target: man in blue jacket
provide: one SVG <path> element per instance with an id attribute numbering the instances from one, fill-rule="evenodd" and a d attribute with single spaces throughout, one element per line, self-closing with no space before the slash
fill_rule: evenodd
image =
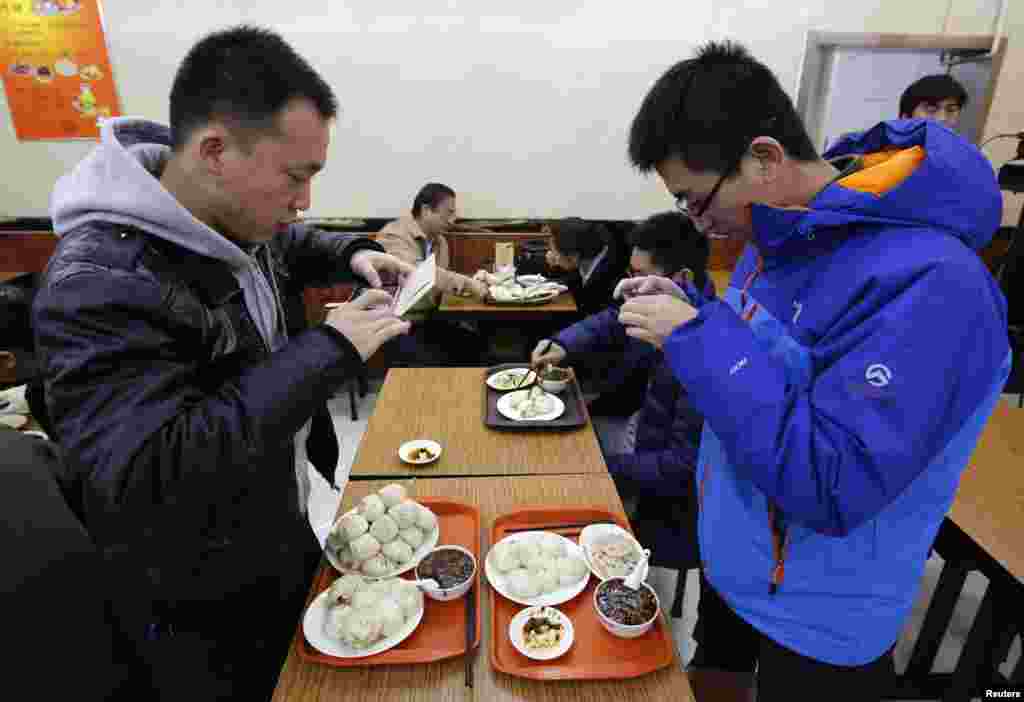
<path id="1" fill-rule="evenodd" d="M 34 323 L 44 376 L 46 407 L 74 480 L 67 495 L 101 551 L 116 620 L 145 665 L 137 699 L 269 699 L 320 553 L 305 515 L 309 486 L 305 452 L 320 433 L 332 478 L 338 449 L 329 415 L 318 428 L 315 412 L 382 344 L 409 329 L 389 311 L 390 295 L 375 289 L 331 312 L 323 325 L 304 331 L 302 287 L 357 278 L 379 288 L 381 272 L 401 275 L 412 270 L 369 239 L 330 235 L 291 221 L 310 205 L 310 181 L 324 165 L 337 101 L 329 87 L 278 35 L 243 26 L 211 35 L 194 46 L 177 72 L 170 100 L 171 127 L 125 117 L 104 122 L 99 146 L 56 184 L 52 199 L 53 228 L 61 238 L 35 302 Z"/>
<path id="2" fill-rule="evenodd" d="M 695 305 L 665 278 L 627 279 L 616 291 L 628 298 L 619 315 L 630 335 L 660 347 L 705 422 L 698 463 L 699 539 L 703 573 L 702 608 L 716 602 L 733 614 L 734 626 L 707 631 L 698 623 L 696 664 L 758 672 L 758 700 L 792 699 L 794 680 L 833 699 L 877 700 L 892 671 L 891 651 L 909 614 L 935 534 L 953 499 L 959 478 L 1009 372 L 1005 301 L 975 250 L 987 244 L 1001 219 L 1001 197 L 990 165 L 977 149 L 937 123 L 916 120 L 881 123 L 856 139 L 842 140 L 824 160 L 818 157 L 788 96 L 770 70 L 734 43 L 710 43 L 693 58 L 671 67 L 650 90 L 631 126 L 629 154 L 640 172 L 656 171 L 682 208 L 707 232 L 743 238 L 748 244 L 722 299 Z"/>

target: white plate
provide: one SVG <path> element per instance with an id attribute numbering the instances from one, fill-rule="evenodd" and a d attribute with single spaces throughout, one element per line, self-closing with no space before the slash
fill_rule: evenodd
<path id="1" fill-rule="evenodd" d="M 515 388 L 504 387 L 497 385 L 497 378 L 510 374 L 517 380 L 522 379 L 523 374 L 522 371 L 526 371 L 529 377 L 524 382 L 523 389 L 533 384 L 536 379 L 536 373 L 524 367 L 522 368 L 512 368 L 499 371 L 489 376 L 486 380 L 488 387 L 500 392 L 506 392 Z"/>
<path id="2" fill-rule="evenodd" d="M 594 545 L 611 536 L 620 536 L 626 538 L 635 550 L 638 557 L 644 552 L 642 547 L 632 534 L 615 524 L 606 523 L 604 524 L 593 524 L 586 527 L 580 532 L 579 542 L 587 564 L 594 576 L 603 581 L 611 577 L 624 577 L 630 573 L 621 576 L 605 573 L 602 569 L 596 568 L 591 558 L 590 551 Z"/>
<path id="3" fill-rule="evenodd" d="M 369 576 L 357 569 L 353 570 L 343 566 L 330 546 L 325 547 L 324 552 L 328 560 L 334 568 L 342 574 L 351 573 L 356 573 L 369 580 L 378 580 L 393 577 L 413 569 L 437 544 L 439 540 L 439 526 L 435 526 L 433 530 L 425 536 L 423 544 L 415 550 L 412 557 L 408 562 L 389 571 L 381 576 Z M 355 508 L 342 515 L 333 523 L 331 529 L 343 516 L 359 511 Z"/>
<path id="4" fill-rule="evenodd" d="M 554 403 L 554 408 L 549 412 L 545 414 L 527 418 L 521 417 L 518 411 L 512 409 L 511 402 L 516 398 L 530 390 L 518 390 L 520 391 L 511 392 L 501 396 L 496 403 L 496 408 L 500 414 L 514 421 L 550 421 L 558 418 L 564 413 L 565 409 L 564 402 L 556 396 L 549 393 L 544 393 L 547 397 L 553 399 Z"/>
<path id="5" fill-rule="evenodd" d="M 413 465 L 424 465 L 432 462 L 438 460 L 442 452 L 442 448 L 438 442 L 426 439 L 419 439 L 406 442 L 401 445 L 398 450 L 398 455 L 403 462 Z M 434 455 L 434 457 L 426 460 L 412 460 L 407 457 L 409 452 L 421 448 L 428 448 Z"/>
<path id="6" fill-rule="evenodd" d="M 506 576 L 494 566 L 493 555 L 496 543 L 489 551 L 485 560 L 485 574 L 488 581 L 495 590 L 504 597 L 516 603 L 528 606 L 554 606 L 571 600 L 580 594 L 586 587 L 590 576 L 586 575 L 575 585 L 560 588 L 548 593 L 532 598 L 522 598 L 511 594 L 506 586 Z M 497 543 L 514 542 L 524 539 L 536 539 L 542 534 L 552 534 L 554 532 L 532 531 L 515 533 L 505 537 Z M 558 534 L 554 534 L 565 542 L 567 553 L 585 559 L 583 552 L 578 544 Z"/>
<path id="7" fill-rule="evenodd" d="M 509 638 L 514 647 L 523 655 L 535 660 L 552 660 L 565 654 L 571 647 L 574 641 L 574 629 L 571 621 L 567 615 L 552 607 L 528 607 L 514 616 L 509 625 Z M 553 612 L 563 627 L 563 635 L 557 646 L 550 649 L 530 649 L 526 647 L 523 629 L 529 619 L 546 609 L 550 617 Z"/>
<path id="8" fill-rule="evenodd" d="M 530 274 L 526 275 L 521 275 L 516 278 L 518 282 L 527 286 L 538 285 L 548 282 L 548 281 L 543 275 L 535 274 Z"/>
<path id="9" fill-rule="evenodd" d="M 308 607 L 303 620 L 303 631 L 308 642 L 319 651 L 325 654 L 342 658 L 363 658 L 381 653 L 394 647 L 410 636 L 420 623 L 424 613 L 424 608 L 420 608 L 417 615 L 406 621 L 401 630 L 390 637 L 385 638 L 365 649 L 351 647 L 342 641 L 329 636 L 325 629 L 328 607 L 327 597 L 330 591 L 325 589 Z"/>

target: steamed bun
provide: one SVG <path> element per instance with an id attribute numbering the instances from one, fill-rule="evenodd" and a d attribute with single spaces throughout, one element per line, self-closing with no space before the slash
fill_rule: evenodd
<path id="1" fill-rule="evenodd" d="M 349 542 L 354 541 L 368 531 L 369 525 L 366 519 L 360 514 L 356 512 L 352 512 L 343 516 L 339 521 L 338 525 L 345 535 Z"/>
<path id="2" fill-rule="evenodd" d="M 398 565 L 404 564 L 411 560 L 413 556 L 413 549 L 404 541 L 400 539 L 396 539 L 385 544 L 382 549 L 382 552 L 389 560 Z M 381 522 L 379 520 L 374 526 Z"/>
<path id="3" fill-rule="evenodd" d="M 417 614 L 423 607 L 424 601 L 423 594 L 414 583 L 398 578 L 393 582 L 402 584 L 394 588 L 392 594 L 396 599 L 401 607 L 406 618 L 411 618 Z"/>
<path id="4" fill-rule="evenodd" d="M 379 640 L 382 629 L 382 623 L 374 616 L 374 612 L 369 609 L 354 609 L 344 620 L 344 624 L 340 632 L 342 640 L 355 648 L 366 648 Z"/>
<path id="5" fill-rule="evenodd" d="M 561 586 L 558 572 L 553 568 L 545 568 L 533 574 L 539 588 L 540 594 L 547 594 L 556 590 Z"/>
<path id="6" fill-rule="evenodd" d="M 419 514 L 419 510 L 417 504 L 410 500 L 405 500 L 394 505 L 388 510 L 388 514 L 394 521 L 401 531 L 417 525 L 417 518 Z"/>
<path id="7" fill-rule="evenodd" d="M 562 557 L 566 555 L 566 551 L 565 544 L 561 538 L 553 534 L 545 534 L 540 541 L 540 550 L 542 554 L 552 559 Z"/>
<path id="8" fill-rule="evenodd" d="M 405 621 L 405 616 L 403 610 L 397 601 L 391 597 L 387 597 L 379 600 L 373 612 L 373 616 L 380 622 L 381 628 L 381 637 L 388 637 L 397 633 L 402 627 Z"/>
<path id="9" fill-rule="evenodd" d="M 346 604 L 350 603 L 356 591 L 365 583 L 361 576 L 354 574 L 346 574 L 333 583 L 329 591 L 328 600 L 331 605 L 341 603 Z"/>
<path id="10" fill-rule="evenodd" d="M 406 499 L 407 494 L 405 488 L 399 484 L 392 484 L 381 489 L 378 493 L 386 508 L 390 508 L 400 503 Z"/>
<path id="11" fill-rule="evenodd" d="M 423 544 L 425 537 L 422 531 L 415 527 L 411 527 L 400 531 L 400 538 L 414 550 L 419 548 Z"/>
<path id="12" fill-rule="evenodd" d="M 388 558 L 382 554 L 378 554 L 364 561 L 361 568 L 363 573 L 371 577 L 383 577 L 391 570 L 392 565 Z"/>
<path id="13" fill-rule="evenodd" d="M 539 556 L 540 552 L 539 546 L 533 539 L 523 539 L 516 544 L 518 556 L 521 563 L 525 564 L 530 562 Z"/>
<path id="14" fill-rule="evenodd" d="M 398 527 L 392 518 L 386 514 L 382 514 L 379 518 L 375 520 L 370 528 L 370 532 L 382 545 L 390 542 L 397 538 L 398 532 Z"/>
<path id="15" fill-rule="evenodd" d="M 510 591 L 514 596 L 525 598 L 532 598 L 537 596 L 540 592 L 539 584 L 536 579 L 526 569 L 517 569 L 507 574 L 507 584 Z"/>
<path id="16" fill-rule="evenodd" d="M 386 510 L 383 502 L 377 494 L 370 494 L 363 498 L 359 506 L 359 513 L 369 522 L 374 522 L 381 516 L 385 514 Z"/>
<path id="17" fill-rule="evenodd" d="M 343 639 L 348 617 L 355 611 L 352 607 L 345 606 L 332 607 L 328 610 L 324 625 L 326 634 L 336 639 Z"/>
<path id="18" fill-rule="evenodd" d="M 418 505 L 419 509 L 416 522 L 419 529 L 429 533 L 434 530 L 437 524 L 436 517 L 430 510 L 422 505 Z"/>
<path id="19" fill-rule="evenodd" d="M 516 544 L 507 542 L 498 543 L 494 548 L 494 565 L 499 571 L 506 572 L 518 569 L 521 565 Z"/>
<path id="20" fill-rule="evenodd" d="M 583 578 L 587 571 L 587 566 L 582 560 L 574 556 L 556 559 L 555 563 L 555 567 L 558 573 L 560 582 L 563 587 L 571 586 L 579 582 Z"/>
<path id="21" fill-rule="evenodd" d="M 365 533 L 357 539 L 349 543 L 353 556 L 359 561 L 364 561 L 377 555 L 381 549 L 381 544 L 371 533 Z"/>

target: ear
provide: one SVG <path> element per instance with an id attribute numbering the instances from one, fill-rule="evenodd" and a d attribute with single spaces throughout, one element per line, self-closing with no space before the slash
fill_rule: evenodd
<path id="1" fill-rule="evenodd" d="M 753 177 L 758 183 L 765 184 L 771 183 L 777 180 L 785 163 L 789 160 L 784 148 L 777 140 L 771 137 L 762 136 L 754 139 L 751 144 L 749 152 L 753 159 Z"/>
<path id="2" fill-rule="evenodd" d="M 228 150 L 228 136 L 225 131 L 214 124 L 198 132 L 193 139 L 197 160 L 205 171 L 218 177 L 224 173 L 226 162 L 225 156 Z"/>

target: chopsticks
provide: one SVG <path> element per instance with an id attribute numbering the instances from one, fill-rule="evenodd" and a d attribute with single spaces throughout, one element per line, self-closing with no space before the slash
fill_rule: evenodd
<path id="1" fill-rule="evenodd" d="M 473 644 L 475 636 L 476 626 L 476 598 L 475 593 L 476 583 L 474 582 L 466 594 L 465 618 L 466 632 L 466 650 L 464 660 L 464 665 L 465 685 L 469 688 L 473 688 Z"/>
<path id="2" fill-rule="evenodd" d="M 516 389 L 520 388 L 522 384 L 529 376 L 532 370 L 539 379 L 539 372 L 533 368 L 532 363 L 529 369 L 526 374 L 521 377 L 515 387 Z M 539 355 L 543 356 L 545 354 L 549 351 L 551 346 L 553 342 L 551 340 L 547 340 L 546 346 L 542 352 Z"/>

